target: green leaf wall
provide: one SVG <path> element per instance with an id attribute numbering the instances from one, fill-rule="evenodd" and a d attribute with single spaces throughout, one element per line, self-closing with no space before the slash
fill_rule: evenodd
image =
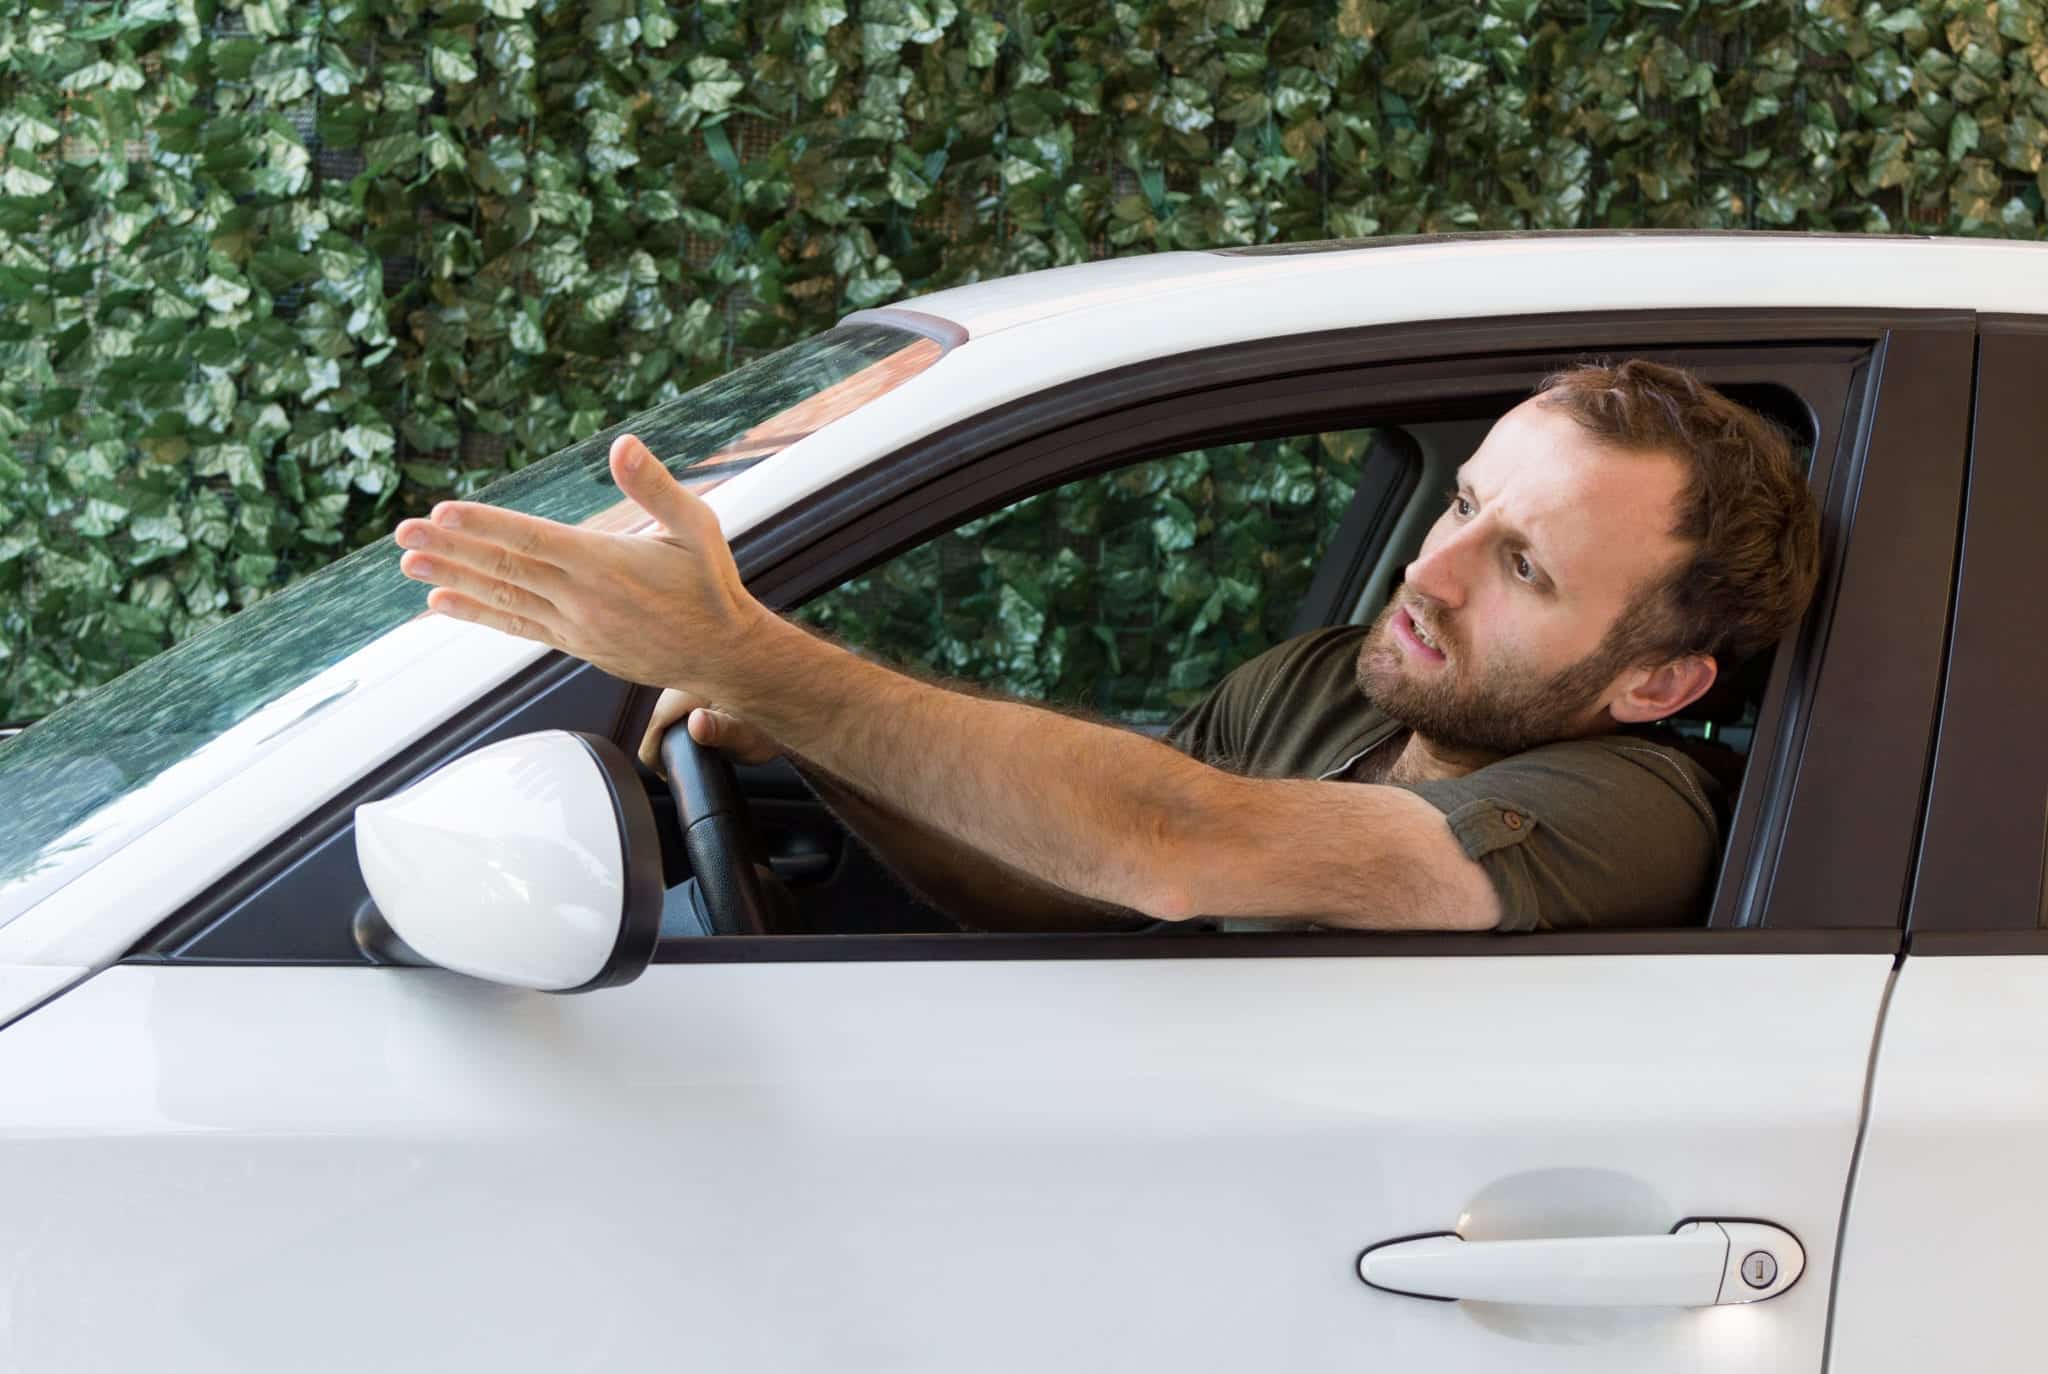
<path id="1" fill-rule="evenodd" d="M 980 277 L 1152 249 L 1469 228 L 1665 225 L 2041 236 L 2048 146 L 2048 0 L 1798 0 L 1166 0 L 1162 1 L 792 0 L 671 6 L 652 0 L 487 0 L 483 3 L 16 0 L 0 25 L 0 720 L 34 717 L 386 529 L 402 514 L 479 484 L 860 306 Z"/>

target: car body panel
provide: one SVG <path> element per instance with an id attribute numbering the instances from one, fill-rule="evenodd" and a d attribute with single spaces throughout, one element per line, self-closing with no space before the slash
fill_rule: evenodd
<path id="1" fill-rule="evenodd" d="M 2040 516 L 2048 488 L 2041 438 L 2048 421 L 2048 318 L 1982 320 L 1963 550 L 1944 681 L 1945 694 L 1908 917 L 1908 950 L 1886 1008 L 1846 1218 L 1830 1355 L 1835 1369 L 1893 1374 L 1939 1366 L 2001 1374 L 2039 1369 L 2048 1327 L 2039 1314 L 2047 1269 L 2037 1250 L 2048 1227 L 2048 1075 L 2048 834 L 2042 822 L 2048 739 L 2040 707 L 2046 656 L 2038 578 Z"/>
<path id="2" fill-rule="evenodd" d="M 0 965 L 0 1027 L 61 992 L 69 985 L 87 976 L 91 969 L 53 964 Z"/>
<path id="3" fill-rule="evenodd" d="M 660 965 L 629 987 L 567 999 L 421 970 L 118 967 L 0 1035 L 0 1211 L 11 1237 L 0 1364 L 19 1369 L 358 1370 L 633 1368 L 670 1353 L 706 1368 L 779 1370 L 1352 1369 L 1362 1360 L 1449 1371 L 1819 1371 L 1836 1224 L 1888 955 L 1162 960 Z M 1767 1217 L 1800 1237 L 1812 1267 L 1784 1296 L 1748 1309 L 1553 1311 L 1420 1301 L 1368 1290 L 1354 1272 L 1361 1249 L 1402 1234 L 1458 1228 L 1473 1239 L 1660 1232 L 1694 1215 Z"/>
<path id="4" fill-rule="evenodd" d="M 1979 1374 L 2030 1374 L 2042 1365 L 2043 1324 L 2039 1315 L 2044 1268 L 2038 1249 L 2048 1229 L 2048 1186 L 2043 1185 L 2048 1129 L 2048 956 L 1908 957 L 1889 1001 L 1871 1083 L 1869 1113 L 1847 1214 L 1831 1359 L 1836 1369 L 1892 1374 L 1944 1366 Z"/>
<path id="5" fill-rule="evenodd" d="M 1359 243 L 1297 253 L 1177 252 L 1110 259 L 969 284 L 907 299 L 898 306 L 951 321 L 977 339 L 1075 314 L 1107 318 L 1129 311 L 1142 347 L 1145 317 L 1159 313 L 1160 303 L 1195 296 L 1233 305 L 1275 298 L 1284 311 L 1216 309 L 1208 338 L 1189 341 L 1189 346 L 1263 336 L 1246 330 L 1281 322 L 1286 333 L 1404 320 L 1587 310 L 1778 306 L 2048 312 L 2048 282 L 2038 271 L 2048 249 L 2027 242 L 1885 236 L 1566 232 L 1552 234 L 1453 236 Z"/>

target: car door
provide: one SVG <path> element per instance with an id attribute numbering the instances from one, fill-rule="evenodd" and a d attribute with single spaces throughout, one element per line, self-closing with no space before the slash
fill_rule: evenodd
<path id="1" fill-rule="evenodd" d="M 21 1368 L 607 1369 L 681 1360 L 709 1369 L 1351 1368 L 1366 1360 L 1448 1370 L 1817 1370 L 1870 1047 L 1897 947 L 1953 568 L 1972 337 L 1968 320 L 1658 318 L 1441 326 L 1311 344 L 1279 339 L 996 415 L 899 456 L 893 495 L 834 494 L 838 515 L 805 506 L 739 550 L 754 586 L 797 606 L 866 567 L 1019 495 L 1136 458 L 1522 391 L 1561 357 L 1605 347 L 1655 353 L 1801 400 L 1831 527 L 1824 597 L 1775 656 L 1714 902 L 1698 930 L 1460 937 L 1341 934 L 972 935 L 943 933 L 671 939 L 636 984 L 572 999 L 499 988 L 346 954 L 341 827 L 0 1036 L 0 1211 L 15 1236 L 5 1341 Z M 1712 1310 L 1628 1305 L 1634 1288 L 1559 1288 L 1586 1249 L 1517 1251 L 1517 1293 L 1578 1300 L 1437 1302 L 1366 1286 L 1362 1252 L 1422 1233 L 1588 1245 L 1602 1264 L 1699 1218 L 1773 1223 L 1797 1241 L 1805 1271 L 1780 1297 Z M 594 713 L 632 739 L 649 705 L 567 665 L 546 667 L 521 689 L 522 728 Z"/>
<path id="2" fill-rule="evenodd" d="M 2039 438 L 2048 427 L 2048 319 L 1987 316 L 1982 326 L 1963 550 L 1938 743 L 1911 906 L 1909 953 L 1896 979 L 1873 1072 L 1870 1113 L 1847 1216 L 1834 1351 L 1836 1368 L 1880 1371 L 1920 1369 L 1936 1358 L 1988 1374 L 2037 1368 L 2042 1336 L 2035 1298 L 2048 1271 L 2037 1251 L 2048 1213 L 2040 1163 L 2048 1146 L 2048 1094 L 2040 1069 L 2048 1053 L 2048 844 L 2044 844 L 2044 797 L 2048 797 L 2048 726 L 2042 721 L 2040 684 L 2048 678 L 2048 643 L 2033 576 L 2048 480 Z"/>

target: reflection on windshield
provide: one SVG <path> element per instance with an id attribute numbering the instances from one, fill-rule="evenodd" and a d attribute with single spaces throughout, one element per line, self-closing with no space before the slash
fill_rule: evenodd
<path id="1" fill-rule="evenodd" d="M 426 588 L 398 573 L 398 547 L 382 538 L 147 662 L 0 745 L 0 925 L 248 762 L 258 747 L 340 699 L 354 683 L 320 682 L 310 701 L 283 700 L 356 652 L 424 612 Z M 616 530 L 640 524 L 639 510 L 622 501 L 606 466 L 609 444 L 619 433 L 634 432 L 700 492 L 907 380 L 943 354 L 940 345 L 892 327 L 846 325 L 759 360 L 502 479 L 475 499 L 565 522 Z M 133 794 L 161 778 L 146 806 Z"/>

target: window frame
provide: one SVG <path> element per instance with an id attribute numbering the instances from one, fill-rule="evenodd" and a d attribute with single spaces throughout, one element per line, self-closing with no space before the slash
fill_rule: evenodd
<path id="1" fill-rule="evenodd" d="M 1913 954 L 2048 953 L 2048 727 L 2039 722 L 2038 685 L 2048 668 L 2048 639 L 2025 630 L 2040 619 L 2039 593 L 2028 574 L 2039 547 L 2038 517 L 2048 505 L 2048 464 L 2039 455 L 2039 436 L 2048 425 L 2048 392 L 2039 383 L 2048 362 L 2048 316 L 1983 316 L 1980 325 L 1961 553 L 1944 674 L 1944 695 L 1929 781 L 1925 821 L 1910 903 L 1908 930 Z"/>
<path id="2" fill-rule="evenodd" d="M 1839 789 L 1871 729 L 1930 737 L 1950 579 L 1924 577 L 1908 625 L 1915 690 L 1860 695 L 1849 690 L 1858 663 L 1897 666 L 1900 617 L 1881 620 L 1873 637 L 1871 601 L 1901 579 L 1877 569 L 1885 549 L 1946 543 L 1952 577 L 1956 510 L 1940 511 L 1942 489 L 1960 499 L 1961 447 L 1951 465 L 1938 444 L 1946 422 L 1967 412 L 1974 319 L 1967 312 L 1685 310 L 1408 324 L 1281 338 L 1162 359 L 1049 390 L 926 437 L 797 503 L 734 543 L 743 576 L 767 605 L 784 608 L 973 515 L 1047 486 L 1155 453 L 1265 436 L 1417 418 L 1417 404 L 1467 409 L 1488 386 L 1506 400 L 1525 394 L 1531 377 L 1597 352 L 1628 351 L 1775 382 L 1799 358 L 1821 400 L 1815 470 L 1829 518 L 1821 597 L 1778 658 L 1726 849 L 1715 909 L 1706 928 L 1520 935 L 1329 933 L 994 934 L 777 936 L 664 941 L 655 962 L 1426 954 L 1481 956 L 1618 953 L 1865 953 L 1899 948 L 1906 871 L 1867 857 L 1837 873 L 1823 848 L 1796 850 L 1779 841 L 1847 792 Z M 162 923 L 129 956 L 148 962 L 366 963 L 319 954 L 266 929 L 225 959 L 205 949 L 259 898 L 302 875 L 314 850 L 350 844 L 349 816 L 355 803 L 390 791 L 487 739 L 555 723 L 544 704 L 598 671 L 557 654 L 301 824 L 292 834 Z M 1907 792 L 1916 824 L 1927 750 L 1900 740 L 1915 769 L 1863 770 L 1892 802 Z M 657 693 L 630 686 L 611 721 L 612 738 L 634 748 Z M 1796 901 L 1821 881 L 1890 900 L 1804 907 Z M 1818 700 L 1839 700 L 1844 719 L 1819 742 L 1808 726 Z M 1917 484 L 1900 475 L 1916 461 L 1924 470 Z M 1836 535 L 1853 527 L 1865 552 Z"/>

